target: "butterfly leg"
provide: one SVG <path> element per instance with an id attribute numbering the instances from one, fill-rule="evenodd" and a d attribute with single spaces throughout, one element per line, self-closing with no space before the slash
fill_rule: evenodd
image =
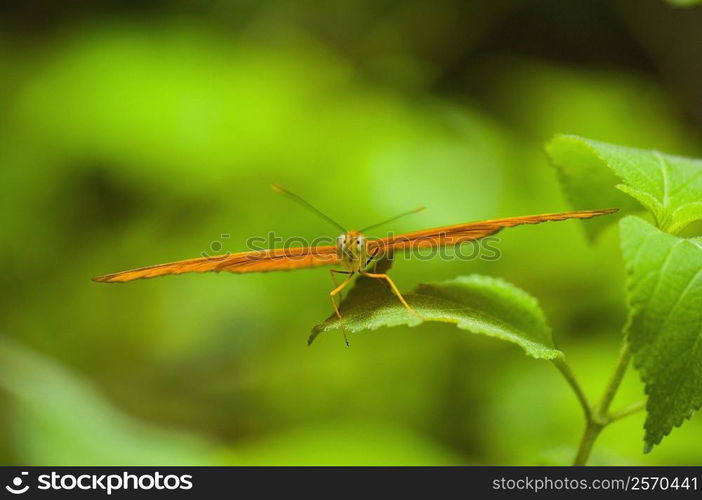
<path id="1" fill-rule="evenodd" d="M 379 252 L 379 248 L 376 248 L 368 257 L 363 268 L 364 269 L 368 268 L 371 262 L 373 262 L 373 271 L 375 274 L 377 266 L 378 262 L 377 260 L 373 261 Z"/>
<path id="2" fill-rule="evenodd" d="M 425 318 L 414 310 L 406 301 L 401 293 L 391 278 L 386 274 L 382 273 L 369 273 L 364 271 L 360 271 L 362 275 L 370 278 L 381 279 L 385 280 L 390 286 L 392 290 L 402 304 L 407 310 L 411 314 L 417 318 L 421 320 L 425 320 Z"/>
<path id="3" fill-rule="evenodd" d="M 335 285 L 335 289 L 331 291 L 329 295 L 335 312 L 340 321 L 342 332 L 346 345 L 349 346 L 349 342 L 346 333 L 342 315 L 341 314 L 335 298 L 350 282 L 355 272 L 330 269 L 330 274 Z M 338 285 L 334 275 L 335 273 L 349 275 L 340 285 Z"/>

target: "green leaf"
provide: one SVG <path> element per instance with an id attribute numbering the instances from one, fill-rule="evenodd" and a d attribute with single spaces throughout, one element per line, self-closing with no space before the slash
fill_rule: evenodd
<path id="1" fill-rule="evenodd" d="M 645 150 L 619 146 L 571 135 L 558 135 L 546 144 L 546 151 L 551 161 L 557 168 L 564 191 L 575 208 L 582 209 L 617 207 L 626 212 L 634 212 L 638 207 L 634 200 L 651 212 L 655 218 L 657 226 L 670 233 L 676 233 L 695 220 L 702 219 L 702 160 L 698 160 L 665 154 L 652 150 Z M 587 229 L 593 235 L 600 231 L 609 221 L 602 219 L 588 224 Z M 622 192 L 633 199 L 627 199 Z"/>
<path id="2" fill-rule="evenodd" d="M 664 233 L 637 217 L 630 216 L 620 221 L 622 247 L 627 269 L 627 285 L 630 314 L 626 330 L 635 365 L 642 377 L 648 397 L 645 430 L 647 452 L 702 405 L 702 292 L 702 242 L 698 239 L 685 239 Z"/>
<path id="3" fill-rule="evenodd" d="M 522 347 L 526 353 L 536 358 L 551 359 L 562 357 L 562 353 L 555 347 L 550 328 L 535 298 L 511 284 L 500 279 L 477 275 L 470 275 L 435 283 L 421 284 L 410 292 L 403 295 L 410 305 L 428 321 L 435 321 L 455 324 L 459 328 L 474 333 L 487 335 L 514 343 Z M 384 327 L 406 325 L 414 326 L 422 322 L 408 313 L 384 281 L 361 276 L 340 307 L 346 333 L 352 333 Z M 335 314 L 313 328 L 310 338 L 310 344 L 321 332 L 342 329 L 342 323 Z"/>

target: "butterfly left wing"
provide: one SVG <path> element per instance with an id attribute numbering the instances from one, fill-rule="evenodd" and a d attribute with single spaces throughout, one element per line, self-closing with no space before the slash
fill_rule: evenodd
<path id="1" fill-rule="evenodd" d="M 445 246 L 456 245 L 468 241 L 476 240 L 496 233 L 505 228 L 526 224 L 536 224 L 551 221 L 559 221 L 571 219 L 587 219 L 616 212 L 619 209 L 604 209 L 598 210 L 578 211 L 507 218 L 460 224 L 433 229 L 413 232 L 368 242 L 369 252 L 373 254 L 388 252 L 395 250 Z"/>
<path id="2" fill-rule="evenodd" d="M 126 282 L 138 279 L 151 278 L 167 275 L 195 272 L 217 272 L 224 271 L 236 273 L 267 272 L 271 271 L 288 270 L 337 264 L 340 260 L 337 254 L 335 246 L 318 246 L 254 251 L 197 258 L 139 268 L 97 277 L 92 281 L 103 282 Z"/>

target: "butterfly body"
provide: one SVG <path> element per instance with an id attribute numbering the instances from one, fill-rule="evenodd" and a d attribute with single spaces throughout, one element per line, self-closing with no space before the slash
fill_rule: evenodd
<path id="1" fill-rule="evenodd" d="M 369 254 L 367 240 L 365 236 L 359 231 L 352 230 L 341 234 L 337 239 L 337 256 L 339 257 L 341 265 L 348 271 L 353 272 L 360 272 L 367 266 L 369 259 Z"/>

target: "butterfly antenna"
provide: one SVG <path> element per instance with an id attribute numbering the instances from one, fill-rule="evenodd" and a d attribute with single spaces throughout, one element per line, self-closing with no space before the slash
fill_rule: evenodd
<path id="1" fill-rule="evenodd" d="M 412 210 L 398 215 L 389 219 L 383 221 L 361 229 L 361 232 L 363 232 L 394 221 L 401 218 L 412 214 L 419 213 L 427 209 L 424 205 L 419 207 Z"/>
<path id="2" fill-rule="evenodd" d="M 287 190 L 281 186 L 277 184 L 272 184 L 272 189 L 277 192 L 286 196 L 292 199 L 306 208 L 319 216 L 328 222 L 340 229 L 345 233 L 348 231 L 341 225 L 315 207 L 298 195 Z"/>

